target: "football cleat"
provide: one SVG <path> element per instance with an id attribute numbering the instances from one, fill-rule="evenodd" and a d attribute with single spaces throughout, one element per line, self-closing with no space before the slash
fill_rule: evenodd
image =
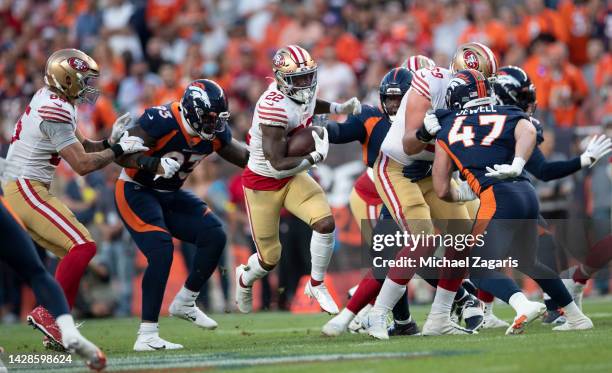
<path id="1" fill-rule="evenodd" d="M 322 334 L 329 337 L 335 337 L 340 335 L 347 331 L 347 325 L 340 320 L 336 317 L 334 317 L 325 324 L 322 329 Z"/>
<path id="2" fill-rule="evenodd" d="M 509 323 L 499 318 L 494 314 L 491 312 L 489 313 L 485 313 L 482 326 L 483 329 L 506 328 L 510 326 L 510 324 Z"/>
<path id="3" fill-rule="evenodd" d="M 419 328 L 414 320 L 410 320 L 407 324 L 399 324 L 395 322 L 388 328 L 388 334 L 390 337 L 399 336 L 413 336 L 420 335 Z"/>
<path id="4" fill-rule="evenodd" d="M 238 308 L 240 312 L 244 313 L 248 313 L 252 311 L 252 304 L 253 298 L 252 291 L 252 287 L 246 287 L 241 285 L 241 278 L 244 271 L 245 265 L 241 265 L 236 268 L 235 275 L 236 282 L 235 289 L 236 303 Z"/>
<path id="5" fill-rule="evenodd" d="M 304 293 L 305 295 L 311 298 L 315 298 L 319 304 L 322 309 L 329 314 L 334 315 L 339 313 L 338 307 L 333 299 L 324 283 L 316 286 L 313 286 L 309 280 L 305 286 Z"/>
<path id="6" fill-rule="evenodd" d="M 157 333 L 151 333 L 141 334 L 139 333 L 136 341 L 133 347 L 134 351 L 147 351 L 168 350 L 181 349 L 184 347 L 180 344 L 172 343 L 161 338 L 159 336 Z"/>
<path id="7" fill-rule="evenodd" d="M 202 328 L 211 330 L 217 328 L 218 324 L 197 307 L 193 301 L 185 303 L 175 297 L 169 308 L 169 313 L 171 316 L 180 318 L 189 321 L 198 326 Z"/>
<path id="8" fill-rule="evenodd" d="M 558 325 L 563 324 L 566 322 L 566 318 L 562 309 L 558 309 L 556 310 L 547 310 L 542 319 L 542 323 L 545 324 L 551 324 Z"/>
<path id="9" fill-rule="evenodd" d="M 59 351 L 66 351 L 62 341 L 62 334 L 53 316 L 49 313 L 47 309 L 41 306 L 38 306 L 27 315 L 27 320 L 30 325 L 42 332 L 47 339 L 43 339 L 43 345 L 49 349 Z"/>
<path id="10" fill-rule="evenodd" d="M 387 312 L 381 311 L 373 308 L 367 315 L 364 321 L 364 325 L 367 330 L 369 335 L 374 338 L 381 340 L 388 340 L 389 338 L 387 322 Z"/>
<path id="11" fill-rule="evenodd" d="M 586 316 L 582 315 L 582 316 L 574 320 L 567 320 L 564 324 L 557 326 L 552 329 L 555 331 L 562 331 L 583 330 L 592 329 L 594 326 L 591 320 Z"/>
<path id="12" fill-rule="evenodd" d="M 464 328 L 455 323 L 450 320 L 450 315 L 443 314 L 439 314 L 433 315 L 430 313 L 423 327 L 421 334 L 425 336 L 431 336 L 448 335 L 446 334 L 455 335 L 461 335 L 478 334 L 476 330 L 472 330 Z"/>
<path id="13" fill-rule="evenodd" d="M 367 331 L 363 325 L 363 321 L 369 312 L 372 308 L 372 305 L 368 304 L 359 311 L 353 320 L 349 323 L 348 328 L 349 331 L 354 334 L 359 333 L 366 333 Z"/>
<path id="14" fill-rule="evenodd" d="M 482 327 L 484 320 L 484 306 L 482 302 L 472 295 L 469 295 L 470 299 L 466 300 L 461 308 L 461 317 L 463 320 L 467 329 L 472 330 L 477 330 Z"/>
<path id="15" fill-rule="evenodd" d="M 83 359 L 88 367 L 92 370 L 99 371 L 106 367 L 106 356 L 99 348 L 80 334 L 76 334 L 72 335 L 66 335 L 63 340 L 63 344 L 70 353 L 75 353 Z"/>
<path id="16" fill-rule="evenodd" d="M 513 322 L 507 329 L 505 334 L 508 335 L 522 334 L 527 326 L 534 320 L 538 318 L 543 315 L 546 311 L 546 307 L 543 303 L 535 302 L 529 302 L 526 312 L 521 313 L 515 317 Z"/>
<path id="17" fill-rule="evenodd" d="M 565 286 L 572 297 L 574 301 L 580 310 L 582 310 L 582 301 L 585 285 L 575 281 L 571 278 L 567 279 L 562 279 L 562 281 Z"/>

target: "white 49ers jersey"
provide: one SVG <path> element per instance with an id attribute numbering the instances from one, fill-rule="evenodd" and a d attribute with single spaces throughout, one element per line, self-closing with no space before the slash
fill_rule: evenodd
<path id="1" fill-rule="evenodd" d="M 58 151 L 49 138 L 41 129 L 41 123 L 47 122 L 63 126 L 71 126 L 72 132 L 76 131 L 76 112 L 74 106 L 58 96 L 46 87 L 37 91 L 17 123 L 14 132 L 8 152 L 7 159 L 9 166 L 6 171 L 7 177 L 12 180 L 22 178 L 36 180 L 47 184 L 51 182 L 56 168 L 60 161 Z"/>
<path id="2" fill-rule="evenodd" d="M 300 128 L 304 128 L 311 125 L 314 113 L 316 103 L 316 99 L 313 98 L 309 104 L 299 104 L 292 100 L 277 89 L 276 83 L 272 83 L 259 99 L 256 105 L 252 121 L 252 125 L 248 133 L 249 139 L 248 143 L 250 155 L 247 167 L 253 173 L 268 178 L 272 178 L 274 173 L 270 170 L 263 152 L 262 141 L 262 133 L 260 125 L 265 125 L 283 128 L 287 136 Z"/>
<path id="3" fill-rule="evenodd" d="M 381 146 L 381 152 L 398 162 L 405 165 L 410 164 L 412 160 L 428 160 L 433 161 L 434 157 L 434 142 L 428 145 L 426 149 L 419 153 L 414 155 L 409 155 L 404 152 L 402 141 L 405 131 L 405 117 L 407 101 L 409 94 L 418 94 L 426 98 L 431 102 L 431 106 L 434 110 L 446 108 L 445 97 L 448 84 L 452 77 L 452 73 L 447 69 L 437 67 L 433 68 L 423 68 L 414 73 L 410 89 L 403 97 L 397 113 L 392 121 L 392 124 Z"/>

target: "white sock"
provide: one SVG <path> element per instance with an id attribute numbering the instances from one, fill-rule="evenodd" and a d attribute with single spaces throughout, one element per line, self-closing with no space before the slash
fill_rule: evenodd
<path id="1" fill-rule="evenodd" d="M 373 310 L 380 312 L 387 312 L 392 310 L 395 305 L 403 295 L 406 290 L 406 285 L 401 285 L 387 278 L 385 280 L 374 305 Z"/>
<path id="2" fill-rule="evenodd" d="M 143 335 L 146 334 L 153 334 L 157 335 L 159 331 L 159 324 L 157 323 L 148 323 L 142 322 L 140 325 L 138 333 Z"/>
<path id="3" fill-rule="evenodd" d="M 62 334 L 62 337 L 69 336 L 77 334 L 80 334 L 77 329 L 74 322 L 72 315 L 68 314 L 64 314 L 56 317 L 56 322 Z"/>
<path id="4" fill-rule="evenodd" d="M 260 264 L 257 254 L 254 254 L 249 257 L 247 264 L 247 267 L 243 273 L 242 277 L 242 281 L 244 285 L 248 286 L 252 286 L 252 285 L 256 280 L 262 278 L 269 272 L 263 268 Z"/>
<path id="5" fill-rule="evenodd" d="M 572 321 L 584 317 L 584 315 L 580 309 L 578 307 L 574 301 L 572 301 L 572 302 L 565 306 L 563 308 L 565 315 L 568 321 Z"/>
<path id="6" fill-rule="evenodd" d="M 494 302 L 483 302 L 484 304 L 484 314 L 485 316 L 490 315 L 494 312 L 493 311 Z"/>
<path id="7" fill-rule="evenodd" d="M 509 299 L 509 305 L 518 313 L 516 314 L 521 314 L 526 305 L 530 302 L 522 292 L 517 292 L 512 295 Z"/>
<path id="8" fill-rule="evenodd" d="M 334 244 L 334 233 L 326 233 L 324 234 L 313 231 L 310 245 L 311 259 L 311 278 L 317 281 L 323 281 L 332 255 Z"/>
<path id="9" fill-rule="evenodd" d="M 406 325 L 413 321 L 412 317 L 411 315 L 408 319 L 404 320 L 398 320 L 394 319 L 394 323 L 398 325 Z"/>
<path id="10" fill-rule="evenodd" d="M 351 311 L 346 308 L 345 308 L 341 310 L 341 311 L 335 318 L 337 321 L 346 327 L 352 321 L 355 316 L 355 314 Z"/>
<path id="11" fill-rule="evenodd" d="M 184 286 L 182 286 L 178 293 L 177 292 L 176 298 L 184 303 L 190 303 L 195 301 L 199 294 L 199 292 L 195 292 L 188 289 Z"/>
<path id="12" fill-rule="evenodd" d="M 452 306 L 456 293 L 445 289 L 440 287 L 437 287 L 434 299 L 431 308 L 430 315 L 441 314 L 450 316 Z"/>

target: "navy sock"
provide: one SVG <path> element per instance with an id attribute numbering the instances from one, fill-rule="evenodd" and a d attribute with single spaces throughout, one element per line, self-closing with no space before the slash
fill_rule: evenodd
<path id="1" fill-rule="evenodd" d="M 550 268 L 538 261 L 537 261 L 529 268 L 523 271 L 526 274 L 534 280 L 541 287 L 543 291 L 547 293 L 555 303 L 561 307 L 568 305 L 573 300 L 571 296 L 556 273 Z"/>
<path id="2" fill-rule="evenodd" d="M 154 322 L 157 322 L 161 308 L 164 294 L 173 258 L 173 247 L 170 235 L 159 240 L 156 248 L 143 251 L 148 261 L 148 265 L 144 273 L 142 281 L 142 320 Z"/>
<path id="3" fill-rule="evenodd" d="M 214 272 L 218 264 L 227 240 L 226 235 L 221 226 L 216 226 L 205 230 L 199 233 L 196 242 L 197 249 L 193 259 L 192 266 L 188 277 L 185 283 L 185 287 L 189 290 L 199 292 L 202 287 Z"/>
<path id="4" fill-rule="evenodd" d="M 516 283 L 508 277 L 496 271 L 492 271 L 491 275 L 487 274 L 487 278 L 471 278 L 471 281 L 476 287 L 492 294 L 496 297 L 507 303 L 512 295 L 520 291 Z"/>
<path id="5" fill-rule="evenodd" d="M 393 314 L 394 320 L 399 321 L 405 321 L 409 319 L 411 315 L 410 315 L 407 290 L 396 304 L 393 309 Z"/>
<path id="6" fill-rule="evenodd" d="M 544 301 L 548 311 L 555 311 L 560 308 L 557 303 L 553 300 L 552 299 L 548 299 Z"/>

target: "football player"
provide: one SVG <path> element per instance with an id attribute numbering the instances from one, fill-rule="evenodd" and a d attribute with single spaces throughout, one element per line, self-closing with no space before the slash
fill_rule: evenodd
<path id="1" fill-rule="evenodd" d="M 61 288 L 45 268 L 30 238 L 18 223 L 16 218 L 11 215 L 10 208 L 0 195 L 0 232 L 4 241 L 0 248 L 0 260 L 8 264 L 19 276 L 25 280 L 32 289 L 38 302 L 47 309 L 56 320 L 58 330 L 55 334 L 61 335 L 63 345 L 67 351 L 76 353 L 84 359 L 89 367 L 94 370 L 102 370 L 106 364 L 106 358 L 104 354 L 99 348 L 82 336 L 76 327 L 68 306 L 65 296 Z M 5 160 L 0 158 L 0 163 Z"/>
<path id="2" fill-rule="evenodd" d="M 239 310 L 244 313 L 252 311 L 252 284 L 276 266 L 282 253 L 279 238 L 279 223 L 280 211 L 283 207 L 309 225 L 313 230 L 310 248 L 311 256 L 311 278 L 305 288 L 305 294 L 316 299 L 323 310 L 332 314 L 338 313 L 338 307 L 328 291 L 323 281 L 333 250 L 335 225 L 328 202 L 321 187 L 305 171 L 326 158 L 329 144 L 326 130 L 322 138 L 313 132 L 315 150 L 305 156 L 287 156 L 287 139 L 293 133 L 312 124 L 313 115 L 326 113 L 341 114 L 359 114 L 362 106 L 356 97 L 342 103 L 328 102 L 317 99 L 317 65 L 305 48 L 295 45 L 290 45 L 278 50 L 273 57 L 272 66 L 275 80 L 261 96 L 257 102 L 249 134 L 249 148 L 251 156 L 242 177 L 248 216 L 257 252 L 250 257 L 247 263 L 236 268 L 236 302 Z"/>
<path id="3" fill-rule="evenodd" d="M 63 49 L 55 52 L 48 58 L 45 71 L 45 86 L 37 91 L 17 123 L 8 152 L 7 161 L 12 165 L 7 169 L 5 177 L 9 180 L 4 185 L 5 197 L 35 242 L 60 258 L 55 277 L 65 293 L 69 307 L 73 305 L 78 291 L 80 279 L 96 251 L 96 245 L 86 228 L 60 200 L 50 193 L 49 188 L 57 166 L 63 158 L 79 175 L 84 175 L 108 165 L 122 155 L 147 150 L 140 139 L 123 133 L 123 129 L 129 118 L 127 113 L 116 120 L 110 139 L 102 141 L 94 141 L 84 138 L 77 128 L 76 105 L 85 102 L 94 104 L 99 92 L 95 85 L 99 75 L 99 67 L 93 59 L 82 51 L 74 49 Z M 28 316 L 28 320 L 61 348 L 62 338 L 53 318 L 43 306 L 38 306 Z"/>
<path id="4" fill-rule="evenodd" d="M 535 87 L 524 70 L 515 66 L 507 66 L 499 69 L 496 79 L 492 85 L 498 105 L 513 105 L 518 107 L 530 116 L 531 121 L 536 127 L 538 133 L 536 146 L 531 156 L 525 165 L 525 170 L 538 179 L 546 181 L 565 177 L 574 173 L 583 168 L 591 167 L 600 159 L 612 151 L 610 139 L 603 135 L 593 137 L 584 152 L 578 157 L 564 161 L 547 161 L 539 147 L 543 140 L 542 129 L 538 120 L 532 117 L 537 106 Z M 485 319 L 483 327 L 503 326 L 492 312 L 493 304 L 493 296 L 480 290 L 479 297 L 485 304 Z M 547 306 L 547 314 L 544 319 L 546 323 L 563 323 L 564 319 L 562 312 L 556 303 L 545 294 L 545 302 Z M 542 226 L 539 237 L 539 250 L 555 250 L 554 240 L 546 225 L 544 218 L 540 216 L 539 221 Z M 588 256 L 587 260 L 591 263 L 597 262 L 600 267 L 604 262 L 599 261 L 602 251 L 600 247 L 609 246 L 609 237 L 596 244 L 592 251 L 597 254 Z M 579 294 L 572 294 L 578 306 L 581 306 Z M 564 283 L 568 283 L 577 282 L 567 278 Z M 569 290 L 574 290 L 577 286 L 569 286 Z M 568 323 L 567 328 L 572 327 Z"/>
<path id="5" fill-rule="evenodd" d="M 523 169 L 536 145 L 536 129 L 525 112 L 514 106 L 494 106 L 489 82 L 479 71 L 468 69 L 458 71 L 449 83 L 446 98 L 448 110 L 437 110 L 436 115 L 440 121 L 441 129 L 436 135 L 437 140 L 433 172 L 434 188 L 440 198 L 450 201 L 461 200 L 458 190 L 450 185 L 450 178 L 454 164 L 468 183 L 473 192 L 479 196 L 480 206 L 472 232 L 475 236 L 487 231 L 484 246 L 472 248 L 471 255 L 485 259 L 505 259 L 512 253 L 520 260 L 518 269 L 528 275 L 565 308 L 568 320 L 574 330 L 592 328 L 593 324 L 579 309 L 555 272 L 540 263 L 536 258 L 537 242 L 537 222 L 539 206 L 535 190 L 523 174 Z M 479 288 L 490 291 L 515 309 L 517 315 L 505 334 L 521 334 L 526 325 L 544 313 L 546 308 L 544 304 L 529 301 L 514 282 L 500 271 L 471 266 L 471 280 Z M 558 327 L 553 330 L 569 330 Z"/>
<path id="6" fill-rule="evenodd" d="M 434 230 L 431 218 L 456 221 L 448 227 L 455 231 L 465 233 L 470 231 L 469 223 L 470 217 L 464 203 L 449 203 L 438 198 L 434 191 L 431 177 L 425 177 L 413 183 L 403 175 L 403 167 L 418 161 L 433 161 L 434 151 L 433 138 L 439 127 L 433 114 L 426 115 L 427 110 L 444 108 L 447 85 L 454 71 L 470 66 L 479 70 L 487 77 L 495 75 L 497 68 L 497 61 L 491 50 L 480 43 L 467 43 L 459 47 L 451 62 L 450 70 L 440 67 L 419 69 L 414 75 L 411 87 L 402 100 L 397 115 L 382 144 L 380 154 L 374 165 L 375 183 L 381 197 L 398 225 L 405 231 L 433 234 Z M 439 280 L 433 304 L 422 331 L 423 335 L 460 334 L 472 334 L 473 330 L 463 328 L 452 322 L 450 318 L 453 303 L 462 280 L 443 275 Z M 406 285 L 414 274 L 415 268 L 397 268 L 391 268 L 373 308 L 368 317 L 369 333 L 376 338 L 387 339 L 388 335 L 384 323 L 387 313 L 402 296 L 406 289 Z M 398 256 L 425 256 L 432 252 L 433 247 L 422 246 L 416 248 L 400 250 Z M 462 193 L 463 201 L 469 201 L 475 198 L 466 184 L 462 183 L 459 189 Z M 447 253 L 456 252 L 449 249 Z M 433 116 L 434 121 L 429 120 Z"/>
<path id="7" fill-rule="evenodd" d="M 182 345 L 167 341 L 159 337 L 158 319 L 173 258 L 173 237 L 197 246 L 193 265 L 183 286 L 169 307 L 169 315 L 189 321 L 203 329 L 215 329 L 218 325 L 195 305 L 195 301 L 201 288 L 215 270 L 226 243 L 226 236 L 221 222 L 202 200 L 190 192 L 181 189 L 185 180 L 204 157 L 215 152 L 228 161 L 242 168 L 246 165 L 249 155 L 247 149 L 233 139 L 228 125 L 229 113 L 227 99 L 222 88 L 213 80 L 201 79 L 190 83 L 185 90 L 182 99 L 162 106 L 147 108 L 138 120 L 136 126 L 128 130 L 130 135 L 140 138 L 151 150 L 121 159 L 119 163 L 125 167 L 116 183 L 115 198 L 119 214 L 138 247 L 149 261 L 142 280 L 142 320 L 133 349 L 139 351 L 182 349 Z"/>

